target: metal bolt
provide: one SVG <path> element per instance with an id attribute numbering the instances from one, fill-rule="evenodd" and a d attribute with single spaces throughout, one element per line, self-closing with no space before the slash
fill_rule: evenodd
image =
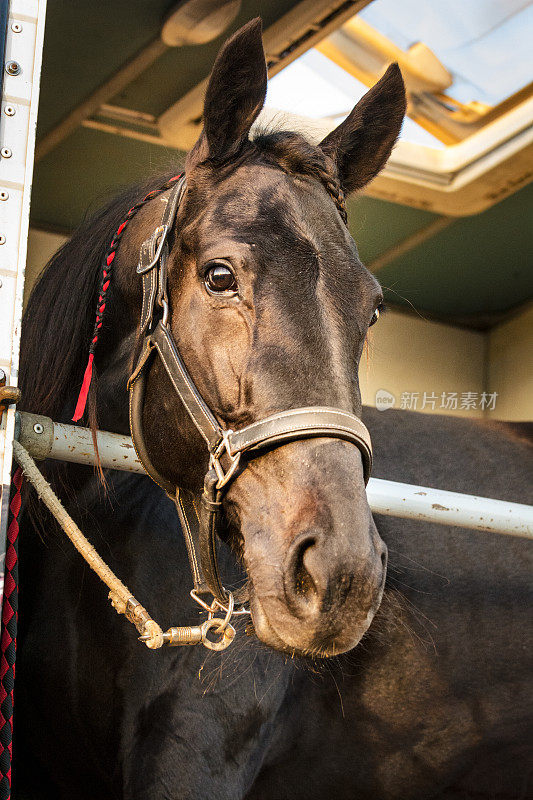
<path id="1" fill-rule="evenodd" d="M 1 191 L 0 194 L 0 200 L 2 201 L 6 201 L 9 197 L 9 193 L 6 191 Z"/>
<path id="2" fill-rule="evenodd" d="M 35 423 L 33 427 L 34 432 L 37 434 L 41 434 L 44 432 L 44 428 L 42 424 L 40 423 Z"/>
<path id="3" fill-rule="evenodd" d="M 4 235 L 0 235 L 0 245 L 1 245 L 5 244 L 6 240 L 6 239 Z"/>
<path id="4" fill-rule="evenodd" d="M 22 26 L 21 24 L 17 22 L 13 22 L 11 26 L 12 31 L 15 33 L 20 33 L 22 30 Z"/>
<path id="5" fill-rule="evenodd" d="M 9 158 L 12 156 L 12 152 L 9 148 L 5 147 L 0 150 L 0 153 L 3 158 Z"/>
<path id="6" fill-rule="evenodd" d="M 4 111 L 7 116 L 14 116 L 16 112 L 16 110 L 13 106 L 9 105 L 5 106 Z"/>
<path id="7" fill-rule="evenodd" d="M 6 73 L 11 76 L 16 76 L 20 74 L 22 70 L 20 64 L 13 60 L 6 62 L 5 69 Z"/>

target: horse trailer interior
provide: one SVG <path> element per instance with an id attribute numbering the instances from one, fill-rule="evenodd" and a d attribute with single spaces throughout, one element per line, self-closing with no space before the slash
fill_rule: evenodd
<path id="1" fill-rule="evenodd" d="M 71 522 L 85 542 L 76 546 L 92 568 L 100 557 L 74 522 L 41 482 L 39 468 L 55 461 L 91 465 L 95 469 L 153 475 L 130 434 L 91 429 L 81 412 L 76 422 L 52 419 L 38 408 L 20 410 L 19 357 L 23 311 L 45 266 L 76 229 L 126 187 L 173 169 L 181 177 L 186 155 L 202 132 L 205 95 L 213 62 L 225 39 L 260 15 L 269 84 L 264 107 L 252 125 L 252 134 L 296 130 L 314 146 L 324 142 L 392 62 L 399 64 L 407 95 L 407 118 L 387 165 L 362 190 L 346 197 L 347 225 L 363 262 L 382 287 L 387 310 L 365 338 L 359 369 L 361 401 L 388 419 L 397 410 L 491 424 L 493 430 L 509 430 L 522 442 L 531 437 L 533 402 L 533 321 L 531 253 L 533 94 L 526 32 L 532 33 L 532 3 L 477 0 L 468 9 L 458 0 L 444 8 L 436 2 L 377 0 L 98 0 L 0 0 L 0 31 L 3 53 L 0 135 L 0 540 L 2 592 L 7 551 L 10 596 L 4 600 L 2 654 L 7 622 L 17 616 L 11 572 L 16 553 L 19 506 L 13 507 L 13 475 L 17 463 L 66 532 Z M 425 485 L 399 474 L 366 479 L 367 502 L 374 514 L 443 525 L 443 538 L 453 527 L 498 538 L 502 549 L 512 537 L 533 538 L 533 505 L 443 485 Z M 210 648 L 209 627 L 233 632 L 222 645 L 230 644 L 235 632 L 227 620 L 244 610 L 216 599 L 210 606 L 195 598 L 208 612 L 207 627 L 161 629 L 136 601 L 119 579 L 113 606 L 136 626 L 148 647 L 202 641 Z M 0 701 L 0 798 L 11 798 L 13 686 L 7 682 Z M 241 453 L 231 449 L 232 430 L 227 430 L 211 461 L 222 487 L 238 468 Z M 364 456 L 366 427 L 359 439 L 352 419 L 343 430 L 339 416 L 327 422 L 340 438 L 357 444 Z M 164 219 L 153 242 L 152 263 L 158 263 L 166 236 Z M 232 466 L 224 473 L 218 461 L 224 445 Z M 101 309 L 96 315 L 95 336 L 104 316 Z M 98 306 L 105 309 L 105 291 L 101 289 Z M 14 679 L 14 657 L 6 672 Z M 127 217 L 113 240 L 117 244 Z"/>

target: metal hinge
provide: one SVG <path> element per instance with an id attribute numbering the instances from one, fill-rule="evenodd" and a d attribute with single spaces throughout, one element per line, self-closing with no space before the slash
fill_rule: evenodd
<path id="1" fill-rule="evenodd" d="M 1 423 L 3 414 L 8 405 L 19 402 L 21 397 L 21 392 L 19 388 L 14 386 L 6 385 L 6 375 L 4 370 L 0 369 L 0 423 Z"/>

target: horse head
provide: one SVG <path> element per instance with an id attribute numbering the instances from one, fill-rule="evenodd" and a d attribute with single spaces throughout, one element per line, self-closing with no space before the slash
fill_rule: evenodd
<path id="1" fill-rule="evenodd" d="M 398 66 L 392 66 L 355 107 L 345 121 L 316 146 L 297 133 L 282 131 L 249 135 L 265 101 L 267 73 L 259 23 L 256 19 L 242 28 L 222 47 L 209 80 L 204 104 L 203 130 L 186 163 L 186 193 L 179 206 L 168 264 L 169 325 L 182 357 L 202 397 L 222 427 L 235 430 L 277 412 L 304 406 L 328 406 L 361 415 L 358 367 L 367 331 L 377 318 L 383 297 L 378 283 L 362 264 L 345 222 L 344 195 L 364 187 L 384 165 L 398 136 L 405 109 L 404 87 Z M 324 436 L 282 444 L 249 461 L 232 483 L 224 502 L 230 542 L 242 556 L 248 577 L 253 624 L 258 637 L 268 645 L 290 652 L 332 655 L 353 648 L 365 633 L 381 601 L 385 578 L 387 552 L 374 523 L 366 498 L 361 452 L 350 443 Z M 178 399 L 160 362 L 154 360 L 147 379 L 143 417 L 145 439 L 151 461 L 169 482 L 199 492 L 207 466 L 206 447 Z M 132 318 L 138 323 L 140 297 L 138 279 L 131 267 L 143 239 L 159 222 L 163 197 L 146 204 L 120 250 L 116 272 L 117 289 L 128 301 Z"/>

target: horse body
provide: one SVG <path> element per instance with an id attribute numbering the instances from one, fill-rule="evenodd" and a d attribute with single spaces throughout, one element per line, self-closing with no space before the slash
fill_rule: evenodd
<path id="1" fill-rule="evenodd" d="M 531 736 L 530 687 L 532 642 L 529 613 L 531 594 L 530 543 L 525 540 L 376 515 L 377 526 L 390 551 L 389 575 L 383 603 L 370 630 L 356 650 L 335 662 L 321 677 L 305 674 L 297 706 L 287 706 L 284 731 L 249 798 L 355 797 L 406 800 L 488 798 L 525 798 L 531 796 Z M 530 502 L 531 446 L 509 428 L 413 413 L 365 409 L 364 419 L 374 435 L 376 476 L 521 502 Z"/>
<path id="2" fill-rule="evenodd" d="M 242 797 L 251 784 L 273 731 L 277 710 L 284 697 L 288 676 L 280 678 L 270 694 L 265 690 L 272 681 L 271 666 L 279 677 L 284 657 L 262 651 L 256 657 L 243 646 L 245 667 L 227 653 L 207 655 L 203 648 L 165 649 L 162 660 L 140 645 L 131 630 L 110 608 L 105 589 L 70 547 L 60 539 L 44 544 L 30 531 L 21 553 L 21 623 L 21 650 L 17 665 L 17 776 L 22 797 L 104 798 L 109 797 Z M 148 479 L 124 474 L 112 475 L 108 500 L 103 500 L 98 482 L 91 478 L 73 498 L 71 513 L 84 509 L 80 523 L 114 569 L 123 576 L 163 624 L 196 624 L 198 613 L 189 596 L 190 576 L 184 543 L 174 505 Z M 226 551 L 221 563 L 230 570 L 235 567 Z"/>
<path id="3" fill-rule="evenodd" d="M 21 558 L 21 603 L 22 645 L 17 667 L 16 725 L 21 796 L 42 797 L 211 798 L 278 800 L 332 796 L 411 800 L 478 797 L 519 798 L 527 795 L 528 688 L 527 601 L 529 582 L 526 540 L 377 516 L 377 524 L 390 552 L 388 587 L 376 619 L 356 651 L 325 663 L 305 665 L 269 650 L 240 630 L 234 649 L 215 655 L 196 648 L 149 652 L 140 647 L 128 626 L 110 610 L 104 588 L 68 544 L 56 539 L 42 543 L 30 529 L 23 531 Z M 190 578 L 175 508 L 147 478 L 115 473 L 107 500 L 92 476 L 70 502 L 88 536 L 163 624 L 196 619 L 196 612 L 188 598 Z M 530 447 L 507 432 L 477 423 L 402 412 L 365 410 L 365 419 L 374 434 L 377 475 L 524 502 L 529 499 L 525 477 L 531 461 Z M 230 552 L 223 548 L 222 563 L 226 575 L 236 568 Z M 479 475 L 478 463 L 507 465 Z"/>
<path id="4" fill-rule="evenodd" d="M 383 518 L 373 519 L 366 500 L 361 452 L 348 442 L 318 436 L 267 450 L 244 465 L 224 498 L 226 524 L 219 562 L 228 587 L 246 580 L 253 625 L 226 652 L 207 655 L 200 647 L 148 651 L 109 606 L 104 588 L 50 522 L 27 507 L 21 526 L 20 625 L 15 717 L 16 779 L 21 798 L 219 799 L 304 797 L 459 798 L 477 758 L 499 775 L 510 798 L 519 796 L 516 760 L 524 729 L 523 605 L 525 593 L 523 542 Z M 250 23 L 228 42 L 217 59 L 207 90 L 203 134 L 186 161 L 187 193 L 178 211 L 168 266 L 170 327 L 193 380 L 221 426 L 237 428 L 280 411 L 314 403 L 361 414 L 357 370 L 368 327 L 378 319 L 380 287 L 362 264 L 345 225 L 344 192 L 362 188 L 384 165 L 400 129 L 406 101 L 399 69 L 393 67 L 319 147 L 294 134 L 274 133 L 249 140 L 250 128 L 265 101 L 266 69 L 258 23 Z M 196 622 L 186 552 L 173 503 L 148 478 L 110 473 L 106 491 L 90 469 L 70 465 L 48 469 L 50 478 L 91 543 L 163 627 Z M 137 187 L 79 230 L 46 269 L 31 298 L 23 327 L 21 382 L 26 409 L 66 422 L 72 414 L 93 328 L 100 262 L 125 214 L 146 192 Z M 522 480 L 527 445 L 496 431 L 454 420 L 366 410 L 377 453 L 377 476 L 526 502 Z M 95 354 L 95 380 L 89 396 L 90 423 L 119 433 L 128 431 L 127 384 L 139 350 L 140 284 L 135 269 L 140 245 L 159 224 L 165 192 L 142 207 L 124 235 L 106 282 L 106 309 Z M 143 423 L 150 460 L 169 483 L 199 492 L 207 466 L 207 450 L 156 359 L 147 373 Z M 301 664 L 302 655 L 327 666 L 318 677 Z M 389 585 L 382 604 L 388 546 L 391 554 Z"/>

